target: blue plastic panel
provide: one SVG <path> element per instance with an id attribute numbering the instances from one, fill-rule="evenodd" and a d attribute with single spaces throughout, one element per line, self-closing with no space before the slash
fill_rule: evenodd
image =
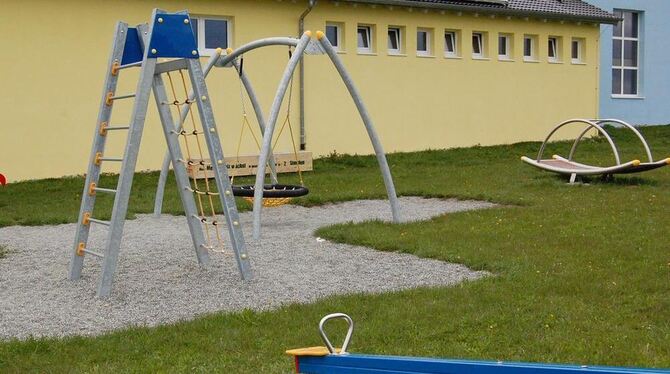
<path id="1" fill-rule="evenodd" d="M 371 374 L 375 373 L 394 374 L 426 373 L 439 374 L 556 374 L 598 373 L 603 374 L 621 374 L 625 373 L 638 374 L 669 374 L 670 370 L 664 369 L 641 369 L 635 368 L 564 365 L 521 363 L 510 362 L 506 363 L 483 361 L 453 360 L 392 356 L 357 355 L 332 355 L 320 357 L 298 356 L 299 373 L 308 374 Z"/>
<path id="2" fill-rule="evenodd" d="M 199 58 L 196 41 L 191 26 L 190 17 L 186 14 L 156 14 L 153 25 L 153 29 L 150 40 L 148 57 L 153 58 Z M 152 53 L 155 49 L 156 53 Z"/>
<path id="3" fill-rule="evenodd" d="M 141 61 L 143 58 L 143 53 L 140 42 L 138 32 L 136 28 L 127 28 L 127 34 L 121 64 L 123 65 Z"/>

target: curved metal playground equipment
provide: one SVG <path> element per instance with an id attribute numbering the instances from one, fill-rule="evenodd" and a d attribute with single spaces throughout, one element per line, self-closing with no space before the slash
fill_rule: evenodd
<path id="1" fill-rule="evenodd" d="M 254 231 L 256 238 L 260 233 L 260 211 L 263 199 L 275 198 L 279 200 L 306 194 L 308 190 L 304 186 L 278 185 L 270 144 L 281 104 L 296 67 L 305 53 L 328 55 L 340 74 L 360 113 L 373 145 L 388 193 L 394 220 L 399 221 L 398 202 L 390 172 L 383 150 L 366 109 L 346 70 L 323 33 L 317 33 L 319 42 L 312 40 L 311 33 L 306 31 L 300 38 L 268 38 L 248 43 L 235 51 L 218 49 L 203 69 L 188 12 L 169 13 L 155 8 L 150 23 L 131 27 L 125 22 L 117 23 L 95 130 L 71 258 L 69 276 L 71 280 L 81 279 L 84 260 L 89 255 L 102 261 L 98 297 L 109 297 L 118 260 L 123 231 L 142 134 L 151 94 L 153 93 L 168 151 L 163 162 L 154 212 L 160 212 L 169 167 L 172 163 L 179 194 L 199 265 L 206 265 L 212 252 L 228 251 L 224 238 L 226 230 L 242 280 L 252 279 L 253 275 L 235 199 L 236 195 L 254 196 Z M 252 186 L 233 186 L 228 173 L 205 77 L 215 67 L 233 67 L 237 70 L 241 84 L 249 97 L 263 137 L 256 183 Z M 268 121 L 264 118 L 254 90 L 238 59 L 245 53 L 265 46 L 287 46 L 294 49 L 279 85 Z M 116 94 L 118 78 L 121 72 L 130 68 L 140 68 L 136 91 L 130 94 Z M 131 100 L 133 107 L 129 124 L 111 125 L 112 111 L 116 100 Z M 119 162 L 121 166 L 116 188 L 99 187 L 102 166 L 112 162 Z M 115 195 L 110 221 L 93 216 L 98 193 Z M 105 156 L 106 138 L 114 133 L 125 135 L 126 145 L 122 158 Z M 92 224 L 107 227 L 107 239 L 102 249 L 89 248 L 89 234 Z M 189 178 L 187 167 L 197 167 L 203 170 L 203 182 L 198 182 L 198 178 Z M 271 184 L 267 187 L 263 184 L 267 164 L 270 168 Z M 223 210 L 223 221 L 215 207 L 215 199 Z M 192 108 L 197 107 L 197 115 Z"/>
<path id="2" fill-rule="evenodd" d="M 520 157 L 523 161 L 531 165 L 544 170 L 570 176 L 570 183 L 574 183 L 577 176 L 601 175 L 606 176 L 635 173 L 656 169 L 670 164 L 670 158 L 654 161 L 649 145 L 640 132 L 633 126 L 621 120 L 615 119 L 581 119 L 577 118 L 564 121 L 553 128 L 543 142 L 535 160 L 525 156 Z M 591 130 L 595 130 L 606 139 L 614 155 L 615 165 L 606 167 L 590 165 L 577 162 L 573 160 L 576 151 L 583 138 Z M 603 125 L 617 125 L 632 131 L 641 142 L 647 157 L 648 162 L 642 162 L 637 159 L 622 163 L 619 151 L 614 141 L 604 128 Z M 586 126 L 576 138 L 571 148 L 567 158 L 554 154 L 551 159 L 543 158 L 544 152 L 548 143 L 552 137 L 559 129 L 571 124 L 585 124 Z"/>
<path id="3" fill-rule="evenodd" d="M 422 373 L 445 374 L 459 373 L 482 374 L 566 374 L 589 373 L 612 374 L 670 374 L 670 370 L 664 369 L 653 369 L 639 368 L 549 364 L 494 361 L 484 361 L 395 356 L 355 354 L 349 353 L 347 349 L 354 329 L 353 319 L 344 313 L 335 313 L 323 317 L 319 324 L 319 333 L 326 347 L 313 347 L 287 350 L 286 354 L 295 357 L 296 373 L 311 374 L 341 374 L 360 373 L 399 374 Z M 334 348 L 324 330 L 324 323 L 335 318 L 344 319 L 348 324 L 348 330 L 341 349 Z"/>
<path id="4" fill-rule="evenodd" d="M 263 205 L 263 198 L 272 196 L 276 189 L 269 191 L 265 186 L 276 186 L 278 182 L 272 156 L 272 139 L 283 101 L 295 70 L 305 54 L 327 54 L 342 79 L 352 98 L 366 129 L 376 155 L 387 193 L 394 222 L 399 222 L 400 218 L 399 205 L 393 181 L 384 151 L 369 114 L 360 94 L 338 55 L 324 34 L 320 31 L 316 33 L 317 45 L 308 30 L 300 38 L 280 37 L 262 39 L 250 42 L 235 50 L 229 49 L 222 55 L 220 50 L 209 61 L 203 71 L 206 77 L 214 67 L 234 67 L 238 72 L 244 88 L 251 101 L 263 138 L 259 156 L 258 169 L 254 185 L 234 189 L 236 196 L 250 196 L 250 190 L 253 190 L 253 235 L 255 239 L 260 238 L 261 228 L 261 212 Z M 240 69 L 238 59 L 248 52 L 268 46 L 286 46 L 295 48 L 280 81 L 273 101 L 267 122 L 265 121 L 255 92 L 246 72 Z M 156 196 L 154 214 L 160 215 L 166 181 L 170 164 L 170 155 L 166 154 L 160 176 Z M 265 174 L 260 165 L 270 165 L 271 185 L 265 185 Z M 287 196 L 292 194 L 297 196 L 296 188 L 287 189 Z M 181 114 L 182 118 L 186 117 L 189 107 L 185 107 Z"/>

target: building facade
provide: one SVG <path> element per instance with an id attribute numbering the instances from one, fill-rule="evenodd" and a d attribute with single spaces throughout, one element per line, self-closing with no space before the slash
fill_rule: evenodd
<path id="1" fill-rule="evenodd" d="M 601 86 L 600 109 L 601 117 L 619 118 L 635 124 L 670 124 L 670 68 L 670 50 L 667 46 L 670 33 L 667 27 L 666 18 L 670 13 L 670 2 L 665 0 L 589 0 L 589 2 L 614 13 L 623 20 L 616 25 L 601 25 Z"/>
<path id="2" fill-rule="evenodd" d="M 476 0 L 394 0 L 338 1 L 320 0 L 304 18 L 305 30 L 324 30 L 333 41 L 363 95 L 387 152 L 508 143 L 542 138 L 553 125 L 568 117 L 598 117 L 600 23 L 617 21 L 613 15 L 578 0 Z M 118 19 L 133 24 L 146 22 L 154 6 L 173 11 L 187 8 L 191 12 L 200 51 L 205 56 L 217 46 L 234 48 L 255 39 L 272 36 L 298 35 L 299 18 L 308 8 L 308 1 L 245 0 L 127 1 L 43 1 L 25 2 L 10 0 L 3 5 L 0 22 L 2 51 L 12 51 L 0 64 L 0 81 L 8 94 L 0 103 L 3 120 L 0 124 L 0 171 L 11 181 L 79 174 L 86 170 L 112 34 Z M 317 55 L 304 57 L 304 133 L 300 133 L 299 79 L 295 78 L 290 116 L 295 138 L 302 139 L 302 147 L 318 156 L 332 152 L 370 154 L 371 146 L 349 96 L 327 58 Z M 207 79 L 226 156 L 235 155 L 242 116 L 238 76 L 230 69 L 216 69 Z M 262 105 L 268 110 L 289 54 L 282 48 L 268 48 L 245 55 L 244 67 L 253 82 Z M 155 109 L 150 107 L 137 169 L 158 170 L 166 148 Z M 137 76 L 129 72 L 120 80 L 118 93 L 134 91 Z M 113 122 L 123 124 L 129 117 L 129 108 L 115 108 Z M 244 138 L 241 153 L 257 153 L 252 137 Z M 109 140 L 106 154 L 121 154 L 123 144 Z M 291 142 L 285 134 L 276 149 L 290 150 Z"/>

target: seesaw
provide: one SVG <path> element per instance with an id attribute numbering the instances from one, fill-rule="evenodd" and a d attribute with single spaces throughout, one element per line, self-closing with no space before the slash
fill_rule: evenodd
<path id="1" fill-rule="evenodd" d="M 585 373 L 615 374 L 630 373 L 646 373 L 669 374 L 670 370 L 576 365 L 567 365 L 490 361 L 461 360 L 395 356 L 352 354 L 347 352 L 354 328 L 353 320 L 347 315 L 342 313 L 333 313 L 322 318 L 319 324 L 319 332 L 326 347 L 313 347 L 289 350 L 285 353 L 295 357 L 296 373 L 309 374 L 347 374 L 358 373 L 371 374 L 375 373 L 394 374 L 424 373 L 441 374 L 451 373 L 484 374 L 562 374 Z M 324 325 L 328 320 L 339 318 L 348 321 L 349 327 L 341 349 L 334 348 L 324 331 Z"/>
<path id="2" fill-rule="evenodd" d="M 626 174 L 643 172 L 659 168 L 670 164 L 670 158 L 654 161 L 650 148 L 646 140 L 635 127 L 623 121 L 615 119 L 601 119 L 597 120 L 579 119 L 570 119 L 559 124 L 551 131 L 542 144 L 536 158 L 532 159 L 525 156 L 520 157 L 525 162 L 543 170 L 570 176 L 570 182 L 574 183 L 577 176 L 590 176 L 597 175 L 610 176 L 616 174 Z M 573 160 L 577 147 L 588 131 L 593 129 L 597 130 L 608 142 L 614 154 L 616 165 L 604 167 L 579 163 Z M 643 145 L 648 161 L 644 162 L 637 159 L 622 163 L 619 152 L 613 140 L 602 126 L 609 124 L 618 125 L 633 131 Z M 579 123 L 587 125 L 574 142 L 567 158 L 556 155 L 549 159 L 542 157 L 549 141 L 558 130 L 566 125 Z"/>

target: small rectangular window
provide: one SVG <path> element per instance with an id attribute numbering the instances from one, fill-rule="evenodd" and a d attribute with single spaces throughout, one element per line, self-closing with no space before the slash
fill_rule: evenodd
<path id="1" fill-rule="evenodd" d="M 211 55 L 215 52 L 217 48 L 221 48 L 225 49 L 229 47 L 231 38 L 230 31 L 231 31 L 230 20 L 224 17 L 210 16 L 195 16 L 191 18 L 191 25 L 200 55 L 206 56 Z"/>
<path id="2" fill-rule="evenodd" d="M 429 30 L 425 29 L 417 29 L 417 55 L 422 56 L 427 56 L 431 55 L 431 50 L 430 46 L 431 42 L 431 34 Z"/>
<path id="3" fill-rule="evenodd" d="M 512 60 L 512 36 L 508 34 L 499 34 L 498 41 L 498 56 L 500 60 Z"/>
<path id="4" fill-rule="evenodd" d="M 472 54 L 473 58 L 484 58 L 484 56 L 483 33 L 478 32 L 474 32 L 472 35 Z"/>
<path id="5" fill-rule="evenodd" d="M 524 35 L 524 49 L 523 53 L 524 61 L 537 61 L 537 35 Z"/>
<path id="6" fill-rule="evenodd" d="M 548 60 L 551 62 L 557 62 L 560 60 L 559 55 L 559 45 L 560 45 L 558 37 L 549 37 L 548 40 Z"/>
<path id="7" fill-rule="evenodd" d="M 446 57 L 458 57 L 457 46 L 457 41 L 456 32 L 452 31 L 445 31 L 444 37 L 445 39 L 445 45 L 444 52 Z"/>
<path id="8" fill-rule="evenodd" d="M 343 28 L 341 24 L 335 23 L 326 23 L 326 36 L 335 50 L 339 51 L 343 51 L 342 40 L 342 32 Z"/>
<path id="9" fill-rule="evenodd" d="M 573 39 L 571 43 L 571 57 L 572 63 L 583 63 L 583 41 L 580 39 Z"/>
<path id="10" fill-rule="evenodd" d="M 372 53 L 372 47 L 371 36 L 372 38 L 371 26 L 360 26 L 359 24 L 357 31 L 357 44 L 359 53 Z"/>
<path id="11" fill-rule="evenodd" d="M 387 46 L 389 54 L 401 54 L 401 45 L 402 39 L 401 41 L 402 35 L 400 27 L 388 27 L 388 37 Z"/>
<path id="12" fill-rule="evenodd" d="M 615 10 L 614 14 L 624 19 L 615 26 L 614 31 L 612 50 L 612 94 L 624 96 L 638 96 L 641 65 L 640 62 L 640 30 L 641 14 L 637 12 L 625 10 Z"/>

